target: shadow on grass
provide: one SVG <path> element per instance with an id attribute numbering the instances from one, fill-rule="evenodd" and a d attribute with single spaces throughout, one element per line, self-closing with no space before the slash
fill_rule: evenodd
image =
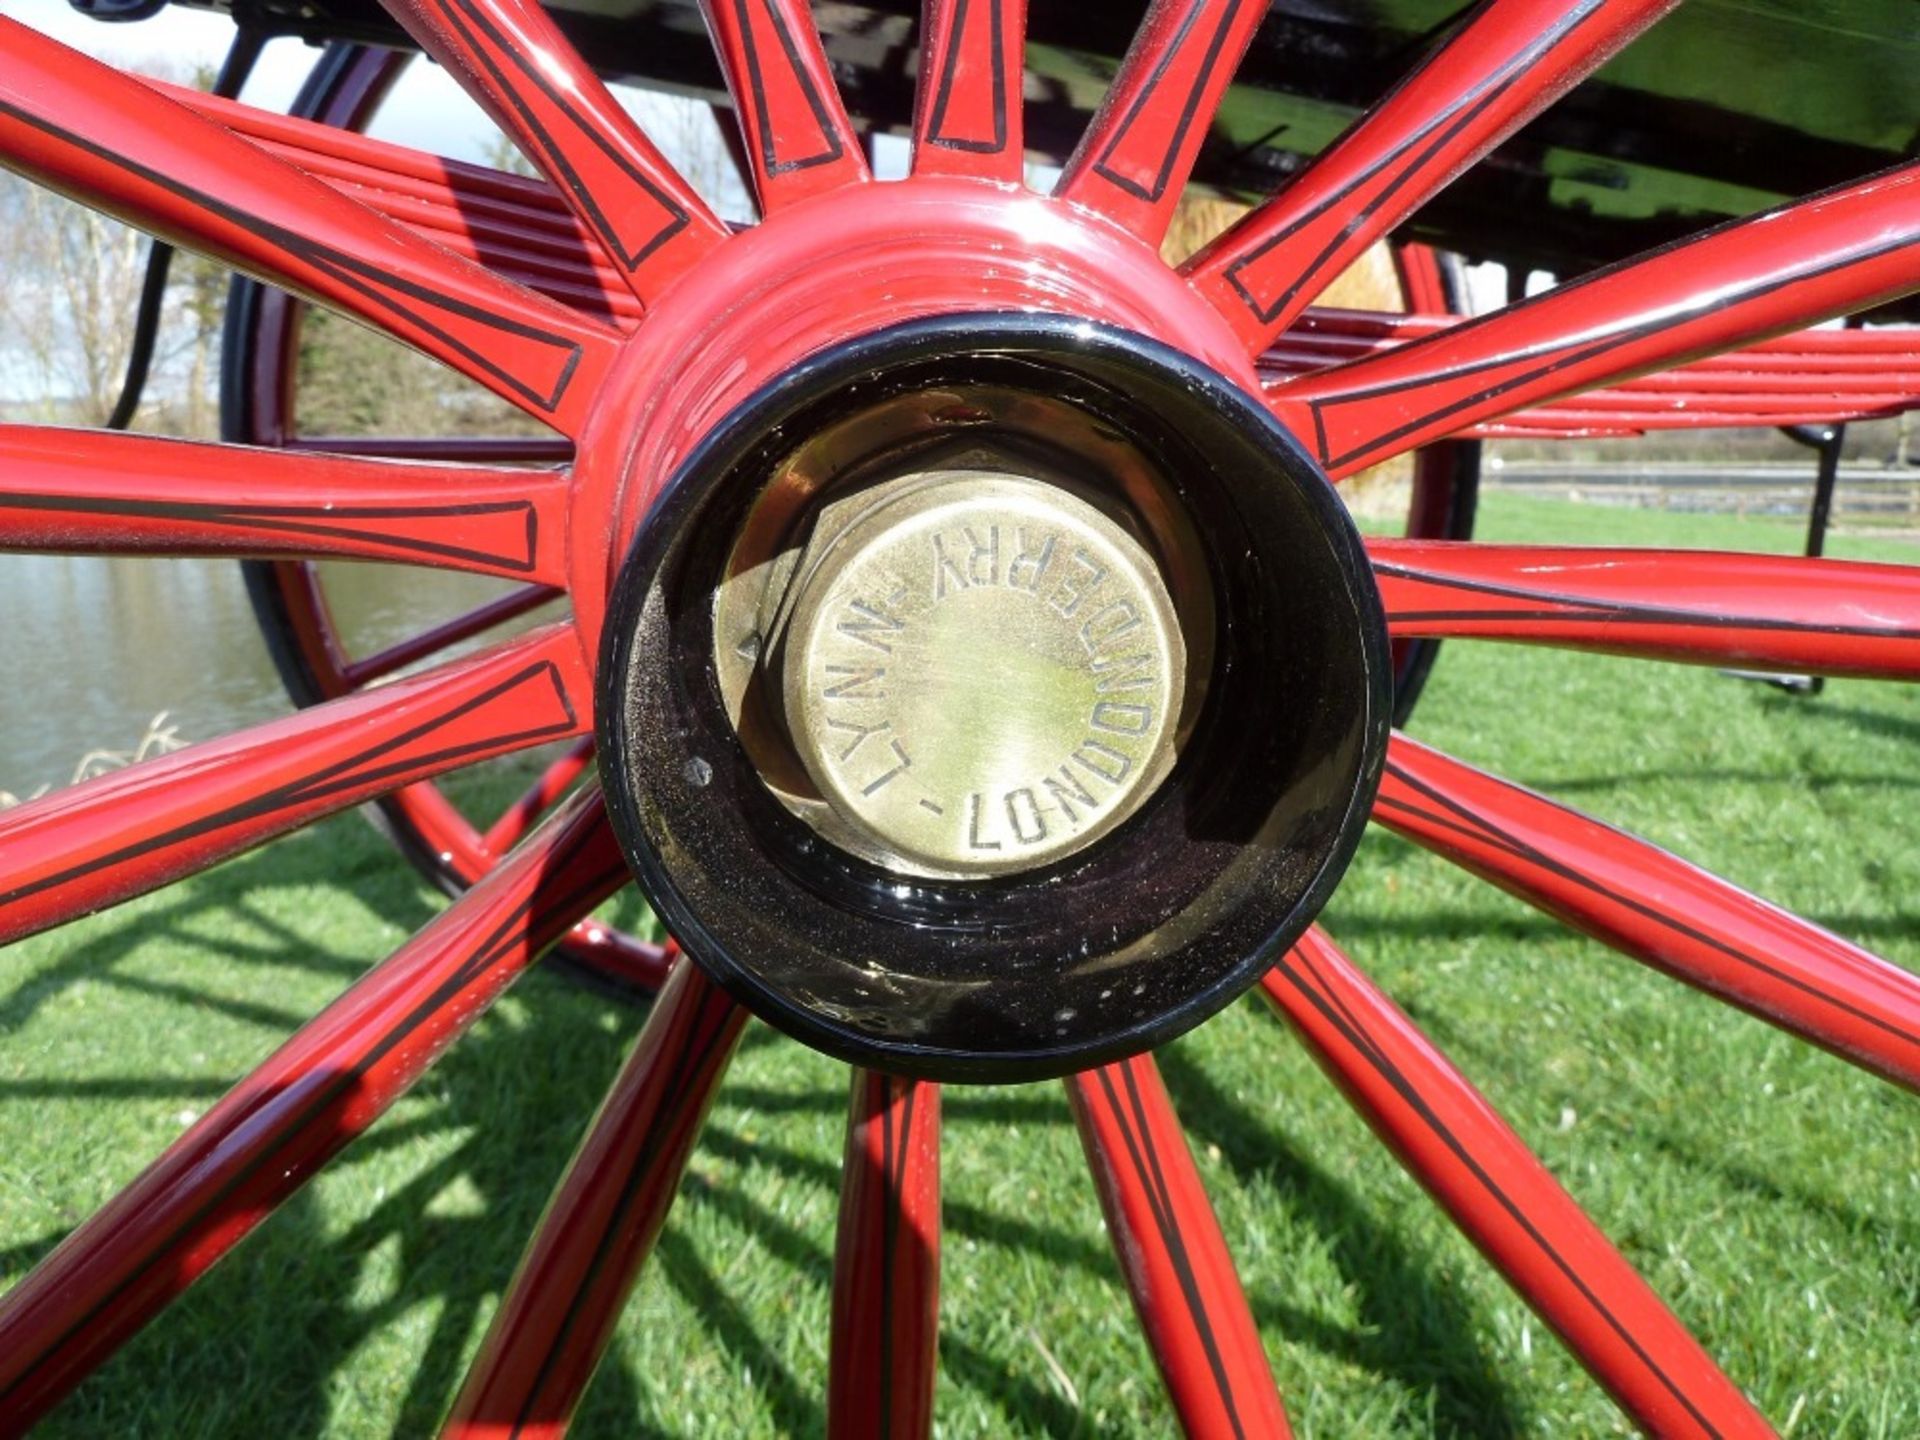
<path id="1" fill-rule="evenodd" d="M 524 1022 L 483 1024 L 461 1039 L 387 1122 L 353 1144 L 325 1173 L 349 1171 L 416 1149 L 436 1156 L 342 1230 L 339 1212 L 307 1186 L 77 1390 L 37 1432 L 52 1435 L 269 1433 L 288 1439 L 329 1433 L 343 1388 L 379 1383 L 402 1399 L 395 1431 L 431 1434 L 452 1400 L 468 1357 L 558 1176 L 642 1016 L 537 973 L 522 980 Z M 82 985 L 106 986 L 155 1002 L 157 1012 L 200 1008 L 275 1034 L 290 1034 L 312 1016 L 275 1002 L 270 982 L 249 993 L 233 982 L 234 965 L 312 974 L 342 988 L 385 955 L 332 950 L 277 920 L 254 901 L 260 891 L 295 889 L 319 907 L 360 907 L 404 935 L 431 918 L 439 904 L 370 829 L 350 817 L 237 860 L 116 918 L 0 996 L 0 1034 L 20 1031 L 48 1004 Z M 0 1101 L 181 1099 L 201 1105 L 225 1092 L 227 1081 L 202 1077 L 98 1076 L 0 1081 Z M 624 1417 L 608 1429 L 627 1432 L 642 1408 L 636 1376 L 611 1361 L 596 1379 L 591 1411 Z M 163 981 L 121 970 L 141 950 L 163 941 L 206 957 L 211 980 L 184 973 Z M 0 1247 L 0 1276 L 20 1276 L 61 1240 L 54 1231 Z M 378 1363 L 383 1330 L 404 1328 L 418 1360 Z M 153 1155 L 173 1137 L 155 1134 Z"/>
<path id="2" fill-rule="evenodd" d="M 451 1049 L 425 1083 L 432 1111 L 377 1130 L 350 1146 L 328 1172 L 375 1164 L 395 1152 L 444 1150 L 348 1224 L 308 1185 L 84 1385 L 49 1421 L 48 1434 L 261 1434 L 267 1416 L 277 1437 L 329 1434 L 342 1387 L 383 1386 L 402 1396 L 394 1433 L 432 1434 L 462 1381 L 468 1356 L 630 1035 L 585 1023 L 557 982 L 532 976 L 524 984 L 548 990 L 527 1007 L 525 1024 L 483 1026 Z M 595 1380 L 592 1410 L 632 1421 L 642 1410 L 638 1379 L 612 1358 Z M 552 1116 L 498 1115 L 499 1078 L 544 1071 L 538 1101 Z M 398 1328 L 404 1357 L 383 1353 Z M 558 1052 L 568 1056 L 562 1075 L 548 1062 Z"/>
<path id="3" fill-rule="evenodd" d="M 322 1192 L 303 1191 L 108 1364 L 51 1418 L 46 1434 L 260 1433 L 265 1415 L 281 1440 L 326 1434 L 345 1391 L 363 1387 L 400 1395 L 396 1432 L 430 1433 L 452 1401 L 467 1361 L 550 1191 L 640 1020 L 638 1013 L 532 975 L 514 1023 L 485 1023 L 446 1053 L 417 1094 L 334 1164 L 343 1173 L 416 1152 L 425 1158 L 348 1222 Z M 1451 1281 L 1264 1115 L 1230 1098 L 1180 1049 L 1162 1056 L 1167 1082 L 1197 1143 L 1215 1145 L 1241 1180 L 1271 1186 L 1320 1234 L 1357 1301 L 1360 1322 L 1347 1327 L 1253 1289 L 1255 1315 L 1283 1336 L 1430 1398 L 1436 1434 L 1503 1437 L 1525 1429 L 1530 1418 L 1475 1344 L 1471 1308 Z M 254 1026 L 288 1033 L 306 1018 L 277 1003 L 270 984 L 238 999 L 184 974 L 161 982 L 118 972 L 126 958 L 160 937 L 246 967 L 303 968 L 343 986 L 380 957 L 328 949 L 276 920 L 249 897 L 258 889 L 297 887 L 323 905 L 359 906 L 402 932 L 417 928 L 437 906 L 373 834 L 339 823 L 312 837 L 270 847 L 144 905 L 127 923 L 100 930 L 0 998 L 0 1030 L 19 1030 L 51 1000 L 82 982 L 121 987 L 161 1006 L 202 1005 Z M 682 1203 L 707 1208 L 756 1238 L 810 1288 L 831 1285 L 831 1252 L 741 1187 L 704 1183 L 701 1158 L 757 1167 L 823 1193 L 838 1188 L 837 1162 L 737 1133 L 728 1112 L 835 1116 L 847 1103 L 841 1086 L 789 1090 L 743 1082 L 729 1086 L 703 1136 Z M 653 1262 L 695 1315 L 707 1342 L 755 1380 L 778 1427 L 804 1435 L 822 1429 L 824 1375 L 800 1374 L 716 1275 L 715 1258 L 669 1227 Z M 1061 1436 L 1097 1434 L 1091 1415 L 966 1336 L 942 1338 L 944 1379 L 997 1406 L 1009 1426 Z M 1116 1264 L 1101 1234 L 952 1200 L 944 1213 L 949 1235 L 1096 1276 L 1124 1308 Z M 221 1086 L 205 1079 L 128 1076 L 0 1083 L 0 1099 L 211 1099 Z M 629 1433 L 650 1412 L 643 1379 L 615 1349 L 586 1396 L 576 1434 Z M 952 1121 L 1033 1126 L 1069 1123 L 1057 1090 L 955 1091 L 946 1108 Z M 0 1272 L 18 1275 L 58 1241 L 48 1232 L 0 1249 Z M 1448 932 L 1446 914 L 1404 924 L 1426 936 Z M 763 1027 L 749 1028 L 746 1049 L 785 1043 Z M 214 910 L 237 911 L 239 926 L 213 926 Z"/>
<path id="4" fill-rule="evenodd" d="M 1785 1206 L 1825 1220 L 1843 1233 L 1867 1236 L 1880 1248 L 1920 1256 L 1920 1225 L 1888 1220 L 1789 1176 L 1774 1172 L 1762 1172 L 1743 1162 L 1712 1152 L 1701 1140 L 1670 1129 L 1654 1129 L 1643 1138 L 1656 1151 L 1689 1168 L 1710 1175 L 1714 1181 L 1731 1192 L 1752 1197 L 1767 1204 Z M 1920 1295 L 1909 1298 L 1909 1309 L 1920 1309 Z"/>
<path id="5" fill-rule="evenodd" d="M 1306 1344 L 1431 1397 L 1434 1434 L 1501 1438 L 1524 1433 L 1531 1423 L 1511 1389 L 1475 1345 L 1472 1308 L 1451 1281 L 1391 1229 L 1375 1220 L 1348 1188 L 1308 1158 L 1276 1125 L 1230 1097 L 1178 1046 L 1157 1054 L 1169 1092 L 1193 1142 L 1217 1147 L 1227 1164 L 1246 1182 L 1264 1181 L 1319 1232 L 1356 1298 L 1363 1323 L 1355 1329 L 1329 1325 L 1323 1318 L 1250 1295 L 1258 1318 L 1275 1323 L 1294 1343 Z"/>
<path id="6" fill-rule="evenodd" d="M 437 910 L 412 872 L 395 866 L 393 854 L 357 816 L 349 816 L 230 862 L 213 874 L 174 888 L 126 915 L 128 923 L 117 924 L 75 945 L 0 998 L 0 1036 L 23 1027 L 47 1004 L 83 983 L 92 982 L 215 1008 L 241 1021 L 289 1031 L 310 1017 L 257 1001 L 231 998 L 192 985 L 190 976 L 168 983 L 118 973 L 120 965 L 139 950 L 172 941 L 242 965 L 292 966 L 337 978 L 343 987 L 380 957 L 337 953 L 320 948 L 248 899 L 258 889 L 311 889 L 339 896 L 342 903 L 361 906 L 405 934 L 420 928 Z M 212 911 L 222 915 L 217 932 L 203 923 Z M 61 937 L 57 934 L 35 944 L 55 944 Z"/>
<path id="7" fill-rule="evenodd" d="M 1907 744 L 1920 744 L 1920 720 L 1909 720 L 1872 709 L 1834 703 L 1823 698 L 1812 703 L 1797 701 L 1784 696 L 1766 696 L 1762 701 L 1769 714 L 1781 717 L 1806 718 L 1821 722 L 1845 724 L 1855 730 Z M 1895 783 L 1912 783 L 1912 776 L 1894 777 Z"/>

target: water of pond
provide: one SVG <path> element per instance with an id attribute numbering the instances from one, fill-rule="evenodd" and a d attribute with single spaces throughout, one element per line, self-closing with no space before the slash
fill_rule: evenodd
<path id="1" fill-rule="evenodd" d="M 132 751 L 162 711 L 182 741 L 212 738 L 288 712 L 290 707 L 256 624 L 237 562 L 222 560 L 0 555 L 0 789 L 21 796 L 71 781 L 80 762 L 92 751 Z M 370 653 L 497 592 L 491 581 L 391 567 L 341 565 L 330 570 L 336 613 L 357 654 Z"/>

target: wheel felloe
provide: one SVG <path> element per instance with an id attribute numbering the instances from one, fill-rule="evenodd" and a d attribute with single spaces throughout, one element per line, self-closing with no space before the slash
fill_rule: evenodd
<path id="1" fill-rule="evenodd" d="M 840 346 L 739 407 L 685 463 L 644 525 L 615 587 L 600 669 L 601 755 L 615 823 L 641 883 L 693 957 L 770 1021 L 851 1061 L 939 1078 L 1014 1080 L 1058 1074 L 1155 1045 L 1223 1006 L 1304 930 L 1344 868 L 1371 802 L 1387 734 L 1389 671 L 1377 597 L 1358 539 L 1324 479 L 1262 410 L 1191 358 L 1127 332 L 1053 318 L 988 314 L 910 323 Z M 810 465 L 809 437 L 869 435 L 873 449 L 837 442 L 837 467 Z M 1097 462 L 1044 445 L 1078 428 L 1103 436 Z"/>

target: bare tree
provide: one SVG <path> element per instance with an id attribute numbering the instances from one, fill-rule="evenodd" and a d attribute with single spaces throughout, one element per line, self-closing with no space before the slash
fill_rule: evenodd
<path id="1" fill-rule="evenodd" d="M 0 185 L 0 224 L 8 236 L 6 274 L 0 281 L 0 347 L 12 389 L 39 417 L 99 425 L 109 417 L 119 392 L 132 336 L 132 320 L 144 273 L 144 242 L 136 232 L 24 181 L 9 176 Z"/>
<path id="2" fill-rule="evenodd" d="M 103 425 L 113 412 L 125 377 L 148 254 L 148 241 L 135 231 L 52 192 L 11 175 L 0 175 L 0 230 L 8 239 L 0 269 L 0 398 L 35 417 L 85 425 Z M 215 431 L 214 366 L 227 272 L 214 263 L 186 253 L 175 257 L 145 418 L 167 430 L 205 436 Z M 203 68 L 190 73 L 169 71 L 160 78 L 187 79 L 203 89 L 211 84 L 212 72 Z"/>

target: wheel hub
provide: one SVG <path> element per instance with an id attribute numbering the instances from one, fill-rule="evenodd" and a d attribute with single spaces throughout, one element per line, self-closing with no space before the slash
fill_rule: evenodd
<path id="1" fill-rule="evenodd" d="M 1259 377 L 1230 327 L 1156 252 L 1119 228 L 1049 197 L 970 181 L 930 178 L 899 185 L 870 183 L 798 203 L 738 234 L 663 295 L 619 363 L 577 446 L 573 590 L 577 621 L 590 641 L 599 638 L 605 594 L 664 481 L 679 471 L 697 445 L 757 392 L 804 371 L 820 356 L 863 332 L 871 334 L 932 316 L 994 312 L 1046 313 L 1156 336 L 1177 336 L 1182 349 L 1252 393 Z"/>
<path id="2" fill-rule="evenodd" d="M 1115 516 L 1060 484 L 1008 472 L 968 468 L 914 472 L 839 502 L 823 514 L 782 603 L 791 606 L 778 656 L 783 715 L 807 772 L 839 817 L 862 834 L 889 867 L 923 874 L 996 875 L 1031 869 L 1081 850 L 1133 813 L 1170 769 L 1186 660 L 1179 620 L 1156 561 Z"/>
<path id="3" fill-rule="evenodd" d="M 1238 994 L 1311 920 L 1349 859 L 1377 785 L 1389 702 L 1384 628 L 1364 552 L 1328 482 L 1258 401 L 1185 355 L 1135 334 L 1053 316 L 977 314 L 909 322 L 816 355 L 738 407 L 690 454 L 643 525 L 611 597 L 599 676 L 601 764 L 616 825 L 637 875 L 687 952 L 762 1015 L 819 1047 L 866 1065 L 951 1079 L 1034 1079 L 1143 1049 L 1197 1022 Z"/>

